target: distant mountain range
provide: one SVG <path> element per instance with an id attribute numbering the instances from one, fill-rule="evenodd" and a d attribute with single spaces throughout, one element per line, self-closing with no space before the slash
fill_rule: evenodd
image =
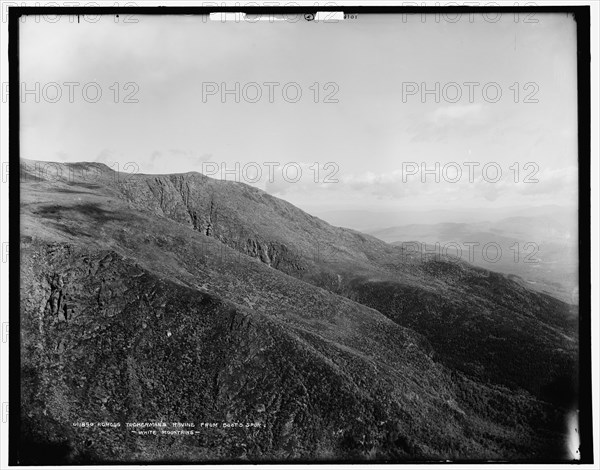
<path id="1" fill-rule="evenodd" d="M 522 218 L 549 217 L 558 222 L 563 222 L 567 225 L 577 226 L 577 207 L 572 207 L 549 205 L 526 207 L 495 207 L 467 208 L 459 210 L 453 207 L 446 209 L 413 208 L 417 205 L 409 202 L 405 208 L 396 210 L 357 210 L 353 209 L 341 210 L 321 210 L 317 208 L 311 212 L 334 225 L 345 227 L 370 233 L 393 227 L 412 225 L 434 225 L 447 223 L 456 224 L 467 224 L 496 223 L 502 220 L 517 217 Z"/>
<path id="2" fill-rule="evenodd" d="M 41 172 L 43 162 L 21 161 L 21 317 L 22 405 L 20 463 L 29 464 L 143 462 L 276 462 L 349 460 L 398 462 L 457 459 L 547 461 L 570 459 L 567 424 L 577 409 L 578 339 L 578 306 L 533 290 L 519 280 L 446 256 L 431 259 L 357 231 L 335 227 L 269 194 L 241 183 L 214 180 L 197 173 L 166 175 L 120 175 L 97 163 L 56 164 L 51 175 Z M 184 436 L 142 434 L 125 423 L 194 423 L 198 432 Z M 81 427 L 82 422 L 119 422 L 119 427 Z"/>
<path id="3" fill-rule="evenodd" d="M 578 303 L 578 233 L 577 214 L 564 211 L 555 211 L 555 216 L 542 215 L 525 217 L 521 216 L 505 218 L 495 222 L 463 223 L 417 224 L 389 228 L 370 232 L 376 237 L 387 242 L 424 253 L 424 257 L 441 253 L 495 271 L 518 276 L 532 288 L 552 295 L 571 303 Z M 417 246 L 414 241 L 420 242 Z"/>

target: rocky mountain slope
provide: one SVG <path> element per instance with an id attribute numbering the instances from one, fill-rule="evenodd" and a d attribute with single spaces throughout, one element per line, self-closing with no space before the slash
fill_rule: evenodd
<path id="1" fill-rule="evenodd" d="M 213 180 L 196 173 L 177 175 L 122 175 L 98 164 L 54 164 L 51 175 L 42 162 L 23 161 L 21 178 L 22 330 L 22 462 L 34 464 L 43 458 L 63 462 L 266 460 L 270 461 L 352 459 L 403 461 L 435 459 L 565 459 L 565 418 L 575 405 L 576 395 L 577 308 L 529 290 L 506 277 L 444 258 L 425 260 L 367 235 L 331 226 L 281 200 L 243 184 Z M 127 422 L 196 423 L 195 434 L 141 434 L 125 426 Z M 117 422 L 121 426 L 85 428 L 73 424 L 85 422 Z M 220 426 L 200 429 L 197 424 L 214 422 Z"/>

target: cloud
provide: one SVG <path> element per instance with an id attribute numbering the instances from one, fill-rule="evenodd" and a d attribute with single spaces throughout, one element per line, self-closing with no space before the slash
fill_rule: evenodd
<path id="1" fill-rule="evenodd" d="M 540 169 L 534 166 L 527 171 L 522 172 L 522 180 L 528 183 L 523 182 L 519 187 L 519 192 L 524 195 L 547 195 L 551 194 L 556 195 L 561 194 L 567 197 L 577 198 L 578 182 L 578 169 L 575 165 L 563 168 L 549 169 Z"/>
<path id="2" fill-rule="evenodd" d="M 341 180 L 343 184 L 353 190 L 362 191 L 379 199 L 384 199 L 388 198 L 395 199 L 402 199 L 410 196 L 414 196 L 423 189 L 423 184 L 419 181 L 414 184 L 408 177 L 403 179 L 403 173 L 400 169 L 385 173 L 374 173 L 370 171 L 360 175 L 351 175 L 344 176 Z"/>
<path id="3" fill-rule="evenodd" d="M 455 120 L 469 120 L 479 118 L 483 111 L 483 106 L 479 103 L 473 103 L 475 104 L 455 105 L 450 105 L 437 108 L 434 112 L 430 114 L 430 120 L 437 124 Z"/>
<path id="4" fill-rule="evenodd" d="M 203 153 L 196 150 L 174 148 L 176 149 L 156 150 L 151 153 L 147 165 L 149 171 L 161 173 L 170 173 L 194 171 L 201 171 L 202 163 L 210 161 L 213 157 L 213 154 Z"/>
<path id="5" fill-rule="evenodd" d="M 485 106 L 480 103 L 474 103 L 472 104 L 452 104 L 441 106 L 430 112 L 420 115 L 416 114 L 412 116 L 412 123 L 407 130 L 413 135 L 411 142 L 446 142 L 457 138 L 461 139 L 485 132 L 489 130 L 489 114 Z"/>

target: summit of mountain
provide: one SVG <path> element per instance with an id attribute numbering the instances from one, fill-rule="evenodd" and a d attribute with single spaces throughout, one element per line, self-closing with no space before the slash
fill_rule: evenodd
<path id="1" fill-rule="evenodd" d="M 577 307 L 530 290 L 506 276 L 441 256 L 427 258 L 353 230 L 334 227 L 280 199 L 242 183 L 214 180 L 198 173 L 166 175 L 120 174 L 96 163 L 55 164 L 21 161 L 22 351 L 23 400 L 31 411 L 22 418 L 27 443 L 55 446 L 58 461 L 131 461 L 141 454 L 165 461 L 349 459 L 392 461 L 447 458 L 536 460 L 541 455 L 556 459 L 565 458 L 565 418 L 572 412 L 577 391 L 572 389 L 577 363 Z M 76 419 L 90 421 L 244 422 L 247 427 L 235 430 L 224 428 L 187 437 L 141 436 L 124 427 L 117 430 L 73 429 Z M 35 464 L 35 455 L 22 456 Z"/>

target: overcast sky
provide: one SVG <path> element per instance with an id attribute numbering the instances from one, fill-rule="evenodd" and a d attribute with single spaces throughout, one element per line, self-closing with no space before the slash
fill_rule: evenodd
<path id="1" fill-rule="evenodd" d="M 24 158 L 57 161 L 97 161 L 121 166 L 134 161 L 141 173 L 214 172 L 214 165 L 224 165 L 231 170 L 254 161 L 264 172 L 254 184 L 307 210 L 427 208 L 450 210 L 575 203 L 577 186 L 576 24 L 566 15 L 537 14 L 528 20 L 506 13 L 499 19 L 476 14 L 453 22 L 436 17 L 367 15 L 337 23 L 299 21 L 219 23 L 197 16 L 138 16 L 138 22 L 123 24 L 124 18 L 102 17 L 96 22 L 63 18 L 53 22 L 28 17 L 21 25 L 20 49 L 21 81 L 31 90 L 40 82 L 39 104 L 32 93 L 21 97 L 21 149 Z M 436 161 L 441 164 L 439 183 L 430 174 L 424 184 L 411 162 L 433 169 Z M 291 162 L 303 169 L 298 183 L 285 182 L 280 169 Z M 235 103 L 235 94 L 220 96 L 221 83 L 233 90 L 238 82 L 241 102 Z M 457 162 L 463 172 L 457 183 L 454 166 L 441 171 L 447 162 Z M 421 83 L 433 90 L 438 82 L 440 93 L 420 96 Z M 277 162 L 272 183 L 265 162 Z M 482 162 L 473 169 L 473 183 L 464 162 Z M 72 104 L 66 82 L 75 82 Z M 494 162 L 485 180 L 481 166 Z M 296 177 L 295 165 L 288 165 L 288 179 Z M 57 90 L 50 82 L 60 83 L 62 97 L 55 99 Z M 498 166 L 502 172 L 501 180 L 492 184 Z M 319 163 L 319 183 L 315 183 L 315 162 Z M 276 82 L 270 102 L 268 82 Z M 472 98 L 465 82 L 475 82 Z M 459 83 L 462 96 L 457 100 L 457 89 L 451 82 Z M 263 95 L 257 100 L 257 88 L 249 82 L 257 83 Z M 98 86 L 103 96 L 93 103 Z M 247 166 L 249 179 L 255 176 L 253 168 Z M 323 183 L 326 176 L 339 183 Z M 293 103 L 298 88 L 303 94 Z M 497 88 L 503 93 L 496 102 Z"/>

